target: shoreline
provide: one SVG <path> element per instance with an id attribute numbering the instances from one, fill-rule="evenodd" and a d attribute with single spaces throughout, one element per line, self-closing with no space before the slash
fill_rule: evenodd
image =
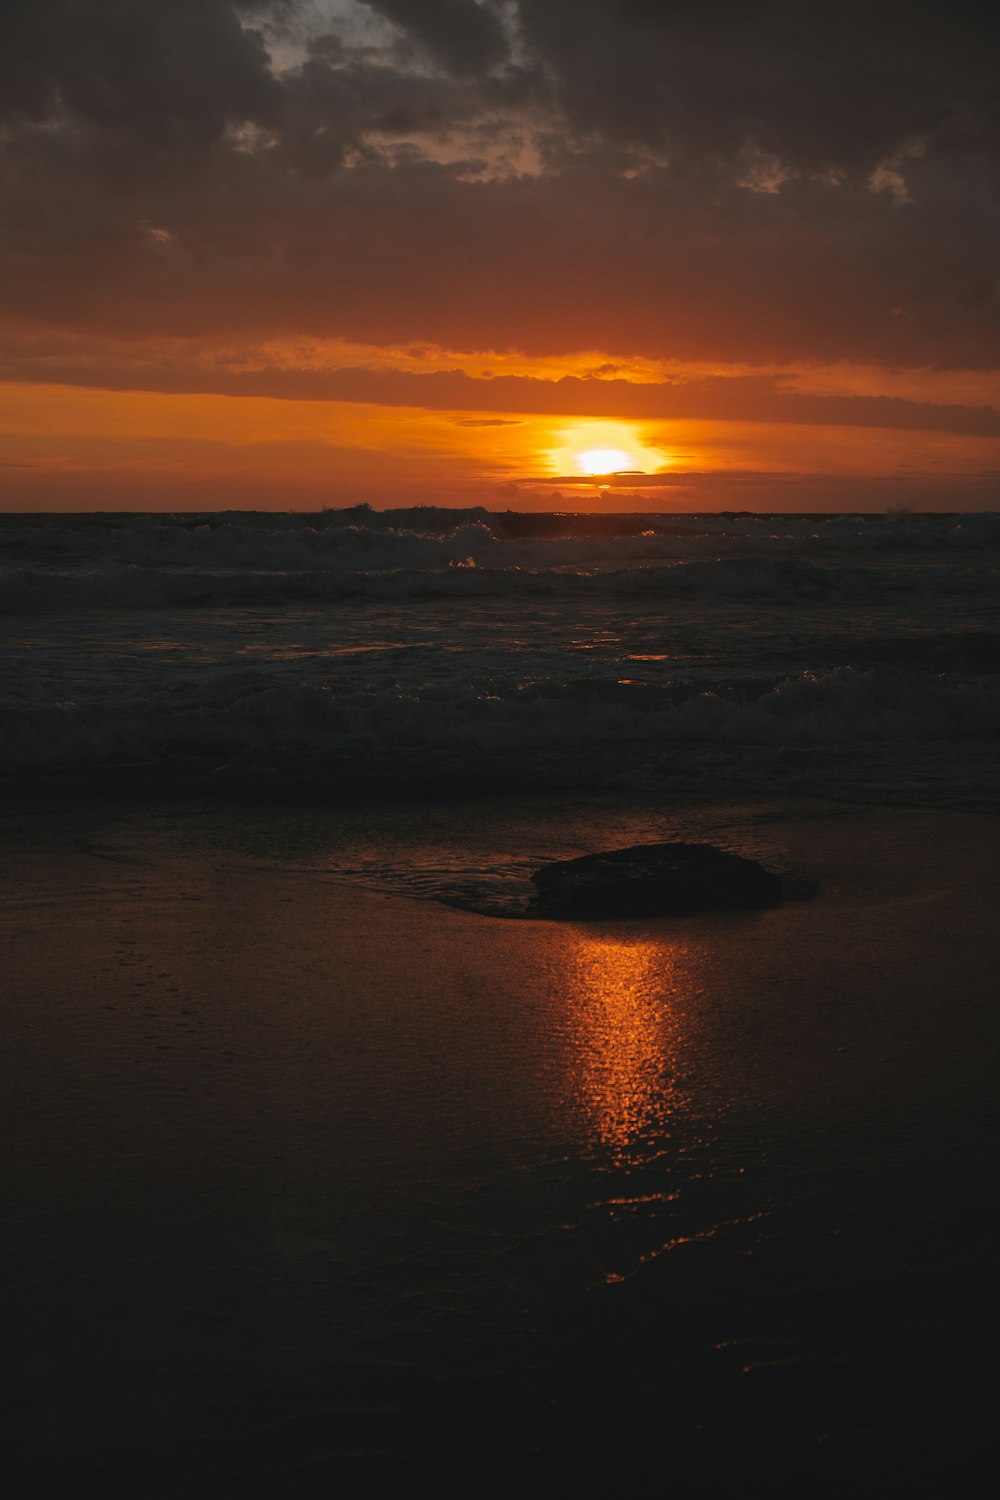
<path id="1" fill-rule="evenodd" d="M 0 818 L 11 805 L 99 801 L 107 809 L 122 801 L 137 806 L 187 802 L 192 806 L 272 807 L 343 806 L 357 800 L 412 805 L 443 800 L 459 805 L 534 799 L 540 802 L 593 798 L 682 806 L 741 800 L 748 804 L 794 799 L 860 807 L 896 807 L 1000 814 L 992 745 L 932 743 L 903 746 L 893 740 L 867 745 L 863 759 L 855 748 L 845 747 L 838 755 L 828 746 L 802 746 L 769 755 L 765 746 L 743 746 L 748 768 L 741 772 L 735 753 L 723 776 L 699 773 L 699 764 L 713 748 L 700 745 L 671 746 L 671 764 L 645 740 L 593 750 L 505 754 L 470 753 L 441 763 L 417 766 L 396 756 L 326 759 L 321 768 L 248 762 L 220 763 L 217 757 L 154 762 L 67 763 L 36 770 L 0 769 Z"/>
<path id="2" fill-rule="evenodd" d="M 311 807 L 45 806 L 7 816 L 1 936 L 8 954 L 5 1187 L 15 1232 L 3 1274 L 11 1297 L 24 1433 L 51 1493 L 82 1475 L 121 1495 L 240 1494 L 389 1494 L 415 1475 L 459 1495 L 490 1454 L 505 1455 L 527 1479 L 633 1478 L 667 1445 L 678 1494 L 884 1493 L 887 1482 L 951 1482 L 989 1449 L 992 1416 L 976 1364 L 994 1264 L 989 1218 L 997 1045 L 995 893 L 1000 857 L 993 825 L 975 814 L 780 800 L 666 806 L 654 799 L 582 798 Z M 597 923 L 503 922 L 440 905 L 430 895 L 470 872 L 506 881 L 525 858 L 640 841 L 654 835 L 705 838 L 818 876 L 820 896 L 763 912 Z"/>

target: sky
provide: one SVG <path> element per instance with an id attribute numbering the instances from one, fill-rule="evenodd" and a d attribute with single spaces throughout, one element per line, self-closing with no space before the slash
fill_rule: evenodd
<path id="1" fill-rule="evenodd" d="M 483 504 L 497 509 L 1000 509 L 1000 9 L 916 0 L 804 5 L 798 0 L 2 0 L 0 23 L 0 507 L 9 510 L 176 509 Z"/>

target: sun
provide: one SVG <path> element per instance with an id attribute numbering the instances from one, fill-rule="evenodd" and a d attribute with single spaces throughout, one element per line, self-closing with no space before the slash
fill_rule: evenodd
<path id="1" fill-rule="evenodd" d="M 615 474 L 657 472 L 670 460 L 664 449 L 650 445 L 640 424 L 621 421 L 591 419 L 575 422 L 552 433 L 556 440 L 546 454 L 550 471 L 570 483 L 593 484 Z"/>
<path id="2" fill-rule="evenodd" d="M 621 449 L 607 448 L 595 448 L 576 454 L 575 463 L 581 473 L 589 475 L 605 475 L 621 470 L 635 467 L 633 455 Z"/>

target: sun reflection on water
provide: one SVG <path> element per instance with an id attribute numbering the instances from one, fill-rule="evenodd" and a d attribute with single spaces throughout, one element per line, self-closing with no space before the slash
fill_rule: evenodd
<path id="1" fill-rule="evenodd" d="M 679 945 L 646 939 L 580 935 L 571 970 L 568 1023 L 577 1058 L 577 1094 L 597 1143 L 620 1159 L 655 1130 L 661 1138 L 670 1119 L 685 1102 L 676 1076 L 681 1037 L 678 1007 L 671 1002 L 680 993 L 683 950 Z"/>

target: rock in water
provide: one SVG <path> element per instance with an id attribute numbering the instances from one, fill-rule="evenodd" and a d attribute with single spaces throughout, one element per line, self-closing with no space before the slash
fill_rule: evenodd
<path id="1" fill-rule="evenodd" d="M 537 891 L 530 915 L 556 919 L 643 917 L 688 913 L 705 909 L 758 908 L 781 903 L 781 880 L 756 862 L 706 844 L 656 843 L 597 853 L 544 866 L 531 876 Z"/>

